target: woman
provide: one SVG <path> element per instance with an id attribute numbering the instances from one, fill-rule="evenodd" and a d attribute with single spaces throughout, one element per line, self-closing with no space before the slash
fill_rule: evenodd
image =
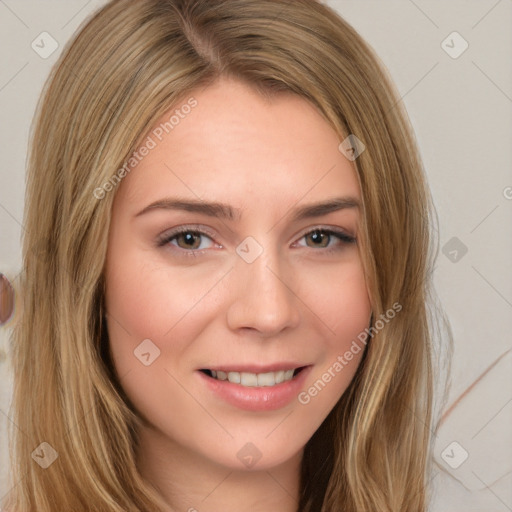
<path id="1" fill-rule="evenodd" d="M 19 512 L 67 510 L 122 511 L 232 510 L 329 511 L 426 511 L 427 504 L 433 397 L 432 333 L 426 308 L 430 292 L 432 204 L 410 126 L 385 70 L 359 35 L 331 9 L 313 0 L 138 0 L 113 0 L 96 13 L 69 44 L 49 77 L 36 119 L 29 164 L 24 243 L 23 320 L 14 331 L 15 390 L 14 395 L 14 481 L 21 481 L 8 496 L 7 509 Z"/>

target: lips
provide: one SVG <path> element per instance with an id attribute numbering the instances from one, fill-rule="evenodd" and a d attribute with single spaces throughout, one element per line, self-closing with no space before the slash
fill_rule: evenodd
<path id="1" fill-rule="evenodd" d="M 224 367 L 220 366 L 209 369 L 205 368 L 199 369 L 195 372 L 202 384 L 214 397 L 226 402 L 239 409 L 256 412 L 261 412 L 277 410 L 289 405 L 304 387 L 307 378 L 313 368 L 312 364 L 303 366 L 299 363 L 281 364 L 262 367 L 254 365 L 237 367 L 233 366 Z M 282 378 L 282 382 L 276 382 Z"/>

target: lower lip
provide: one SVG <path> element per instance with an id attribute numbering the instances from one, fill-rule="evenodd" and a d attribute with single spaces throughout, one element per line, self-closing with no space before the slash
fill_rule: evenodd
<path id="1" fill-rule="evenodd" d="M 267 411 L 276 410 L 284 407 L 290 403 L 300 392 L 306 378 L 312 367 L 309 366 L 304 368 L 299 374 L 289 381 L 283 382 L 274 386 L 256 387 L 246 387 L 239 384 L 232 383 L 227 380 L 223 381 L 213 378 L 200 371 L 198 373 L 210 390 L 227 402 L 240 409 L 251 411 Z"/>

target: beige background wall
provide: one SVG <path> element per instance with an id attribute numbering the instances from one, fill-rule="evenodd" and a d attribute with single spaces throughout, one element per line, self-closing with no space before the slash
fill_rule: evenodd
<path id="1" fill-rule="evenodd" d="M 439 214 L 441 248 L 435 272 L 436 288 L 454 327 L 455 352 L 446 411 L 455 401 L 436 437 L 433 512 L 504 512 L 512 510 L 512 351 L 512 291 L 511 280 L 512 230 L 512 113 L 512 0 L 429 0 L 333 0 L 326 2 L 338 10 L 376 50 L 393 76 L 414 126 Z M 0 134 L 2 163 L 0 167 L 0 271 L 14 279 L 19 270 L 24 197 L 24 174 L 27 138 L 33 112 L 42 84 L 63 46 L 82 21 L 104 1 L 75 0 L 0 0 Z M 9 360 L 0 363 L 0 498 L 9 492 L 6 430 L 11 387 Z M 5 349 L 10 328 L 0 328 L 0 342 Z M 50 56 L 51 42 L 47 32 L 59 45 Z"/>

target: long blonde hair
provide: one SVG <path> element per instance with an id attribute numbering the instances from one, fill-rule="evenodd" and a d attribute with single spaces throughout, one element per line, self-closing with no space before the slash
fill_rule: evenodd
<path id="1" fill-rule="evenodd" d="M 198 87 L 206 87 L 220 76 L 233 76 L 270 97 L 283 91 L 296 93 L 314 104 L 343 141 L 351 133 L 363 142 L 367 149 L 354 161 L 363 201 L 362 256 L 372 302 L 372 328 L 362 361 L 347 391 L 305 447 L 298 512 L 422 512 L 426 510 L 433 416 L 432 331 L 428 317 L 432 264 L 437 253 L 432 244 L 433 207 L 411 126 L 391 80 L 374 52 L 332 8 L 312 0 L 112 0 L 85 21 L 50 73 L 38 106 L 30 144 L 21 284 L 23 316 L 14 328 L 12 353 L 15 375 L 11 433 L 14 486 L 5 505 L 14 512 L 94 511 L 98 512 L 159 511 L 164 505 L 155 489 L 140 476 L 134 460 L 139 422 L 114 375 L 104 325 L 104 265 L 114 191 L 98 199 L 93 192 L 121 168 L 158 118 Z M 46 469 L 35 463 L 34 450 L 48 450 L 47 442 L 59 457 Z M 380 330 L 374 326 L 396 302 L 402 310 Z"/>

